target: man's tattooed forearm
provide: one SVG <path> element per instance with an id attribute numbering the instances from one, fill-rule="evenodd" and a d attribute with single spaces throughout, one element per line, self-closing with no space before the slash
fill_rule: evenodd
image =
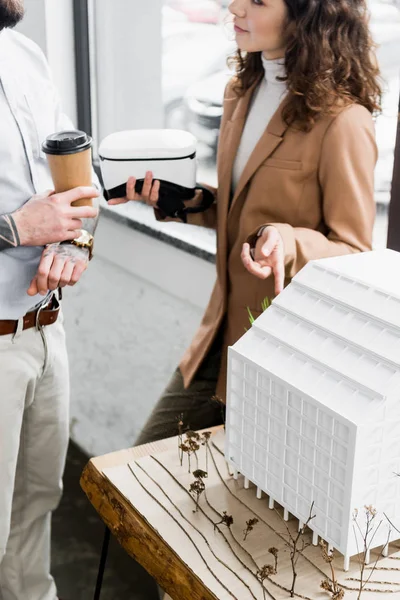
<path id="1" fill-rule="evenodd" d="M 20 240 L 17 228 L 14 220 L 12 215 L 0 215 L 0 251 L 16 247 L 20 245 Z"/>

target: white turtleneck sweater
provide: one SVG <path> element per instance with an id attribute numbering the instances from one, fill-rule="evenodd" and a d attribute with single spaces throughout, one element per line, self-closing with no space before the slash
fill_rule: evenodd
<path id="1" fill-rule="evenodd" d="M 281 103 L 287 91 L 286 82 L 276 80 L 277 75 L 281 77 L 285 76 L 285 71 L 283 63 L 283 59 L 271 60 L 267 60 L 262 55 L 262 61 L 264 69 L 264 76 L 253 96 L 243 132 L 233 168 L 232 183 L 232 189 L 234 193 L 244 169 L 254 149 L 265 130 L 269 122 Z"/>

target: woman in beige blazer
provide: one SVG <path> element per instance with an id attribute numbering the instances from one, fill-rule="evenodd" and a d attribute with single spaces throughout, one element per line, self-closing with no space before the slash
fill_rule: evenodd
<path id="1" fill-rule="evenodd" d="M 237 38 L 236 74 L 226 88 L 218 154 L 218 188 L 213 206 L 204 212 L 189 216 L 188 222 L 217 229 L 217 280 L 201 324 L 188 350 L 138 440 L 142 443 L 177 434 L 177 417 L 182 414 L 184 423 L 192 428 L 208 427 L 222 422 L 221 410 L 213 395 L 225 400 L 227 347 L 235 343 L 249 325 L 247 307 L 257 316 L 265 298 L 273 299 L 308 260 L 370 250 L 375 212 L 373 174 L 377 156 L 372 115 L 380 106 L 380 90 L 377 80 L 378 74 L 368 27 L 368 16 L 364 0 L 233 0 L 230 6 Z M 141 197 L 135 194 L 133 177 L 127 184 L 127 197 L 110 203 L 143 199 L 156 208 L 159 185 L 148 172 Z M 187 205 L 202 203 L 200 194 Z"/>

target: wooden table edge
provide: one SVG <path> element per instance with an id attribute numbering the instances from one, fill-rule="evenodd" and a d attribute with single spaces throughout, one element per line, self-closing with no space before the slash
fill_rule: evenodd
<path id="1" fill-rule="evenodd" d="M 98 514 L 114 536 L 127 553 L 146 569 L 149 574 L 153 577 L 166 593 L 179 600 L 219 600 L 204 584 L 199 577 L 189 568 L 172 548 L 162 539 L 151 525 L 124 497 L 108 480 L 95 464 L 104 459 L 116 457 L 120 452 L 90 459 L 83 471 L 80 480 L 81 487 Z M 127 452 L 126 456 L 131 460 L 150 454 L 149 447 L 154 452 L 154 445 L 148 444 Z M 216 433 L 221 427 L 208 429 Z M 169 445 L 172 440 L 167 440 Z"/>

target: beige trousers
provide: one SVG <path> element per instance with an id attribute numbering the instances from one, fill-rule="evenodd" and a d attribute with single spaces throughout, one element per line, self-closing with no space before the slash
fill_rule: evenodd
<path id="1" fill-rule="evenodd" d="M 61 315 L 57 322 L 38 331 L 34 328 L 13 335 L 0 336 L 0 600 L 57 600 L 56 584 L 50 574 L 50 530 L 51 513 L 58 505 L 62 491 L 62 479 L 68 441 L 68 414 L 69 390 L 68 363 Z"/>

